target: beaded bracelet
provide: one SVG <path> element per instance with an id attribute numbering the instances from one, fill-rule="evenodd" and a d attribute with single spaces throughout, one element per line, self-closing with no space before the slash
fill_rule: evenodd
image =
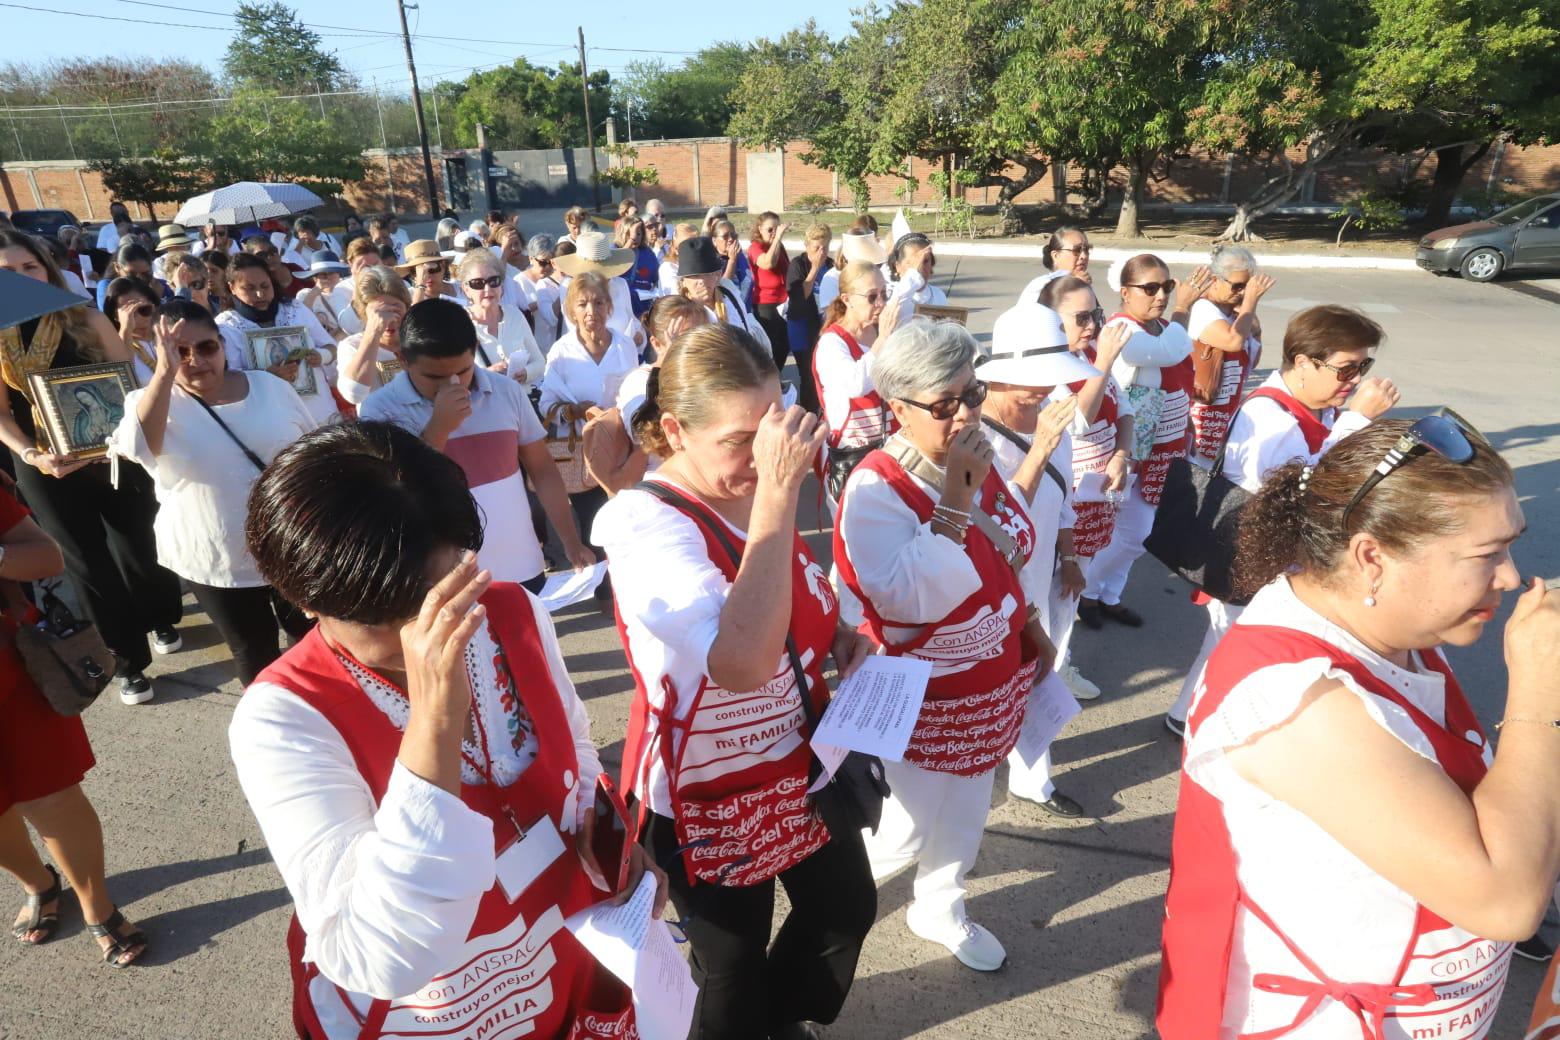
<path id="1" fill-rule="evenodd" d="M 1560 729 L 1560 719 L 1550 720 L 1533 718 L 1516 717 L 1501 720 L 1494 725 L 1497 731 L 1509 723 L 1527 723 L 1536 724 L 1552 728 Z"/>
<path id="2" fill-rule="evenodd" d="M 944 504 L 938 503 L 934 508 L 934 513 L 940 513 L 955 517 L 967 522 L 971 519 L 971 513 L 958 510 Z"/>
<path id="3" fill-rule="evenodd" d="M 964 514 L 962 519 L 943 511 L 940 506 L 933 510 L 933 520 L 942 522 L 962 536 L 970 525 L 968 514 Z"/>

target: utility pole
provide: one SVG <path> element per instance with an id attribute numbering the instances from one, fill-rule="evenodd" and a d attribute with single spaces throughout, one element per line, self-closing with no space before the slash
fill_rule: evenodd
<path id="1" fill-rule="evenodd" d="M 405 0 L 396 0 L 410 80 L 415 119 L 418 132 L 423 162 L 429 215 L 437 220 L 439 212 L 437 189 L 432 166 L 429 141 L 418 83 L 406 13 Z"/>
<path id="2" fill-rule="evenodd" d="M 596 158 L 593 127 L 588 94 L 588 68 L 586 62 L 586 50 L 582 26 L 578 28 L 578 41 L 582 83 L 582 92 L 584 99 L 584 113 L 592 177 L 592 186 L 594 209 L 599 212 L 601 208 L 599 177 Z"/>

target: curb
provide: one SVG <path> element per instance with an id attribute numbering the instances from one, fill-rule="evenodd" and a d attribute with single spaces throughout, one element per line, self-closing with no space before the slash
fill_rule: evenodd
<path id="1" fill-rule="evenodd" d="M 1353 257 L 1306 254 L 1266 254 L 1253 250 L 1260 264 L 1266 268 L 1311 269 L 1353 269 L 1403 271 L 1418 271 L 1418 266 L 1414 259 L 1397 257 Z M 1043 246 L 1039 244 L 981 243 L 939 238 L 935 245 L 937 255 L 947 257 L 973 257 L 999 259 L 1024 259 L 1041 260 Z M 1153 251 L 1168 264 L 1198 265 L 1207 263 L 1210 255 L 1206 252 L 1183 250 Z M 1091 256 L 1094 260 L 1108 262 L 1127 259 L 1146 251 L 1108 248 L 1096 248 Z M 805 248 L 801 239 L 784 241 L 786 248 L 795 254 Z"/>

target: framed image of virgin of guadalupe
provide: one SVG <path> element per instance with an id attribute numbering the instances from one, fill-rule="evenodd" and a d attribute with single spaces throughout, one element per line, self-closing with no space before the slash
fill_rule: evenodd
<path id="1" fill-rule="evenodd" d="M 137 385 L 131 363 L 127 361 L 86 365 L 32 372 L 28 377 L 34 400 L 43 419 L 42 427 L 50 452 L 76 460 L 99 459 L 107 454 L 106 442 L 125 414 L 125 398 Z"/>
<path id="2" fill-rule="evenodd" d="M 969 315 L 969 308 L 926 304 L 917 304 L 914 309 L 914 315 L 923 316 L 933 320 L 948 320 L 967 327 Z"/>
<path id="3" fill-rule="evenodd" d="M 315 370 L 309 363 L 309 355 L 314 353 L 307 331 L 303 325 L 253 329 L 244 331 L 246 362 L 251 369 L 263 371 L 291 361 L 299 361 L 298 374 L 291 385 L 300 396 L 313 396 L 320 391 Z"/>

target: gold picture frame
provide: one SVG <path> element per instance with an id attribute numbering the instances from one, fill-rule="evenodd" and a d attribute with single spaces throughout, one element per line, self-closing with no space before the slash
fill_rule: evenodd
<path id="1" fill-rule="evenodd" d="M 968 327 L 969 308 L 926 304 L 917 304 L 914 309 L 914 314 L 918 316 L 924 316 L 934 320 L 945 320 L 952 321 L 962 326 Z"/>
<path id="2" fill-rule="evenodd" d="M 34 400 L 43 419 L 43 432 L 50 452 L 76 461 L 103 458 L 107 453 L 106 440 L 125 415 L 125 397 L 138 386 L 132 364 L 127 361 L 75 366 L 29 373 L 28 377 Z"/>
<path id="3" fill-rule="evenodd" d="M 388 385 L 398 373 L 404 370 L 404 364 L 400 359 L 385 361 L 376 361 L 376 368 L 381 386 Z"/>
<path id="4" fill-rule="evenodd" d="M 245 363 L 251 370 L 264 371 L 294 359 L 300 360 L 298 374 L 291 385 L 300 396 L 313 396 L 320 392 L 317 370 L 308 363 L 307 355 L 315 351 L 306 328 L 301 325 L 270 328 L 245 329 Z"/>

